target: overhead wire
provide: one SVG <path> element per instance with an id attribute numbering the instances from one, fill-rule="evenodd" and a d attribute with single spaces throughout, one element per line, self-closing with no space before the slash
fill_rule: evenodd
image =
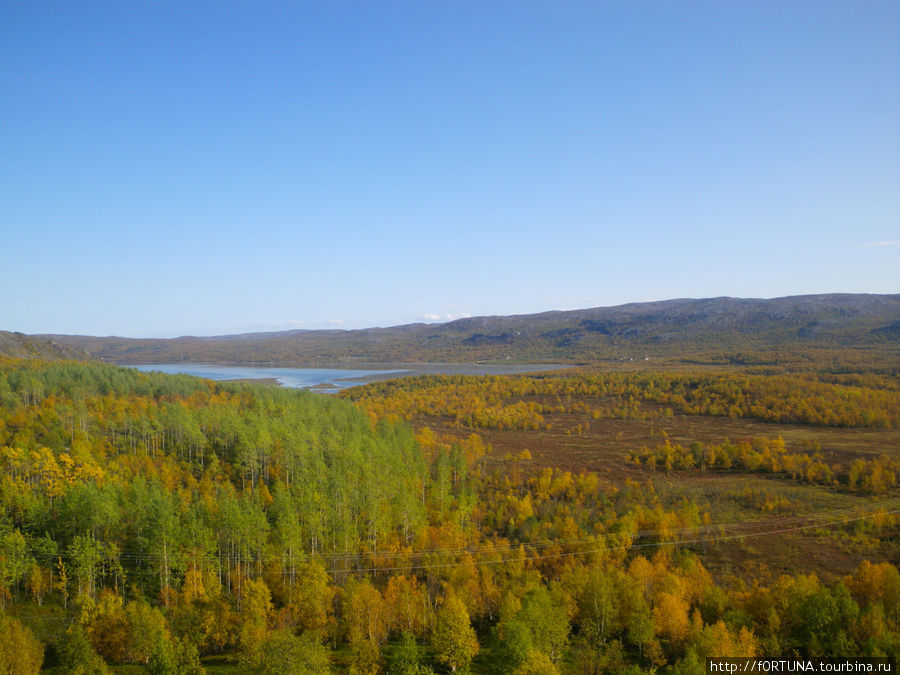
<path id="1" fill-rule="evenodd" d="M 602 552 L 674 545 L 698 544 L 772 535 L 832 526 L 865 520 L 881 515 L 894 515 L 900 513 L 900 500 L 892 498 L 870 505 L 848 507 L 812 514 L 725 523 L 714 523 L 682 528 L 657 528 L 633 531 L 606 532 L 584 537 L 527 542 L 521 541 L 498 545 L 437 548 L 408 551 L 347 551 L 339 553 L 298 553 L 298 558 L 331 562 L 333 573 L 423 569 L 452 566 L 458 563 L 435 562 L 416 565 L 337 569 L 335 562 L 368 559 L 420 559 L 424 557 L 456 557 L 466 554 L 475 556 L 508 553 L 523 550 L 534 552 L 554 547 L 568 547 L 588 544 L 596 547 L 575 551 L 558 552 L 542 555 L 526 555 L 527 560 L 538 560 Z M 132 561 L 149 560 L 176 559 L 192 556 L 178 551 L 168 555 L 147 551 L 120 551 L 115 559 Z M 38 553 L 36 557 L 47 559 L 74 559 L 73 553 Z M 281 555 L 250 555 L 248 562 L 263 562 L 285 558 Z M 601 541 L 622 539 L 629 538 L 630 543 L 613 546 L 595 546 Z M 510 559 L 495 560 L 475 560 L 472 564 L 500 564 Z M 660 541 L 639 541 L 660 536 Z M 217 554 L 209 553 L 202 557 L 215 558 Z"/>
<path id="2" fill-rule="evenodd" d="M 635 543 L 612 547 L 605 547 L 576 551 L 570 551 L 522 558 L 521 562 L 569 557 L 615 551 L 629 550 L 643 548 L 707 543 L 787 533 L 815 528 L 827 527 L 859 521 L 874 517 L 878 513 L 870 513 L 856 517 L 833 521 L 819 522 L 793 527 L 757 532 L 751 532 L 696 539 L 669 540 L 653 542 Z M 330 574 L 343 573 L 372 573 L 394 571 L 407 571 L 456 566 L 456 562 L 387 567 L 336 569 L 329 570 Z M 481 560 L 472 561 L 473 565 L 503 564 L 514 561 L 509 559 Z M 900 512 L 900 508 L 886 513 L 893 515 Z"/>

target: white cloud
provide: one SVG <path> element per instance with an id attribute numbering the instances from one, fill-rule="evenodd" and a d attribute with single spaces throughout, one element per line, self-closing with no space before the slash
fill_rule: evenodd
<path id="1" fill-rule="evenodd" d="M 447 322 L 462 318 L 468 318 L 473 315 L 467 313 L 453 314 L 444 314 L 430 313 L 422 315 L 421 320 L 428 322 Z"/>
<path id="2" fill-rule="evenodd" d="M 858 244 L 859 247 L 886 247 L 900 245 L 900 240 L 888 240 L 886 241 L 879 241 L 875 242 L 865 243 Z"/>

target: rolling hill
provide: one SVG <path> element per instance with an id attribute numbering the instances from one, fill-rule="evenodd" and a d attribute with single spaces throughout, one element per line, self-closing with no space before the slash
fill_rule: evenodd
<path id="1" fill-rule="evenodd" d="M 33 358 L 45 360 L 71 359 L 78 360 L 85 360 L 91 358 L 89 354 L 73 343 L 62 344 L 51 338 L 31 336 L 16 332 L 0 331 L 0 356 L 16 358 Z"/>
<path id="2" fill-rule="evenodd" d="M 785 362 L 800 352 L 816 350 L 865 358 L 871 351 L 896 364 L 900 355 L 900 295 L 832 294 L 763 299 L 718 298 L 681 299 L 570 311 L 552 311 L 528 315 L 472 317 L 441 324 L 418 324 L 356 330 L 304 330 L 209 337 L 182 337 L 170 339 L 142 339 L 57 335 L 34 336 L 41 340 L 79 350 L 104 361 L 129 364 L 192 361 L 300 365 L 345 362 L 520 360 L 580 363 L 616 360 L 669 358 L 685 362 L 735 363 L 742 364 Z"/>

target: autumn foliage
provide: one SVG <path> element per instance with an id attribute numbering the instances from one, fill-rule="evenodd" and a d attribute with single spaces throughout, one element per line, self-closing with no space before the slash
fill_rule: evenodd
<path id="1" fill-rule="evenodd" d="M 155 672 L 201 673 L 205 659 L 227 657 L 236 668 L 254 672 L 381 672 L 473 671 L 502 664 L 508 672 L 644 672 L 670 666 L 688 669 L 714 655 L 897 655 L 900 650 L 900 574 L 887 560 L 864 561 L 826 579 L 806 570 L 735 577 L 712 573 L 704 554 L 727 537 L 715 528 L 719 513 L 688 499 L 664 499 L 650 481 L 611 481 L 607 475 L 551 469 L 517 471 L 531 456 L 487 464 L 490 447 L 476 429 L 545 430 L 551 410 L 578 410 L 599 421 L 625 415 L 701 414 L 801 420 L 805 423 L 893 429 L 898 421 L 896 389 L 884 380 L 854 384 L 797 376 L 779 377 L 649 374 L 506 378 L 425 378 L 373 385 L 346 394 L 353 402 L 305 392 L 143 373 L 99 364 L 4 361 L 0 370 L 0 665 L 15 657 L 19 672 L 37 672 L 45 653 L 59 672 L 102 672 L 106 666 L 131 664 Z M 794 448 L 777 438 L 753 438 L 694 446 L 668 442 L 632 451 L 629 464 L 648 474 L 740 471 L 873 499 L 896 496 L 897 462 L 891 455 L 857 458 L 836 466 L 813 448 Z M 896 524 L 885 506 L 882 518 L 867 518 L 865 537 L 896 539 Z M 421 422 L 441 417 L 455 433 L 436 431 Z"/>

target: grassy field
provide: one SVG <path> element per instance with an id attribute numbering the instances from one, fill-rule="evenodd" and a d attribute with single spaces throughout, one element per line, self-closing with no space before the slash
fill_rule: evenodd
<path id="1" fill-rule="evenodd" d="M 870 510 L 897 504 L 898 490 L 876 496 L 852 493 L 841 487 L 807 484 L 779 476 L 710 469 L 667 472 L 634 465 L 627 457 L 629 451 L 656 446 L 665 440 L 687 446 L 696 441 L 706 444 L 750 438 L 783 438 L 788 448 L 803 452 L 818 447 L 826 463 L 848 465 L 853 459 L 900 455 L 900 431 L 769 423 L 749 419 L 676 414 L 645 419 L 593 419 L 589 413 L 544 413 L 547 429 L 534 430 L 506 429 L 477 429 L 489 449 L 482 461 L 483 471 L 513 474 L 524 480 L 548 468 L 574 472 L 594 472 L 613 489 L 632 481 L 655 493 L 666 508 L 687 500 L 695 502 L 713 525 L 729 526 L 750 522 L 772 523 L 769 529 L 744 537 L 692 545 L 713 574 L 724 581 L 747 574 L 759 579 L 773 578 L 782 573 L 813 572 L 827 580 L 846 575 L 863 560 L 896 562 L 900 557 L 900 542 L 896 528 L 876 531 L 870 522 L 842 523 L 856 514 L 851 510 Z M 412 420 L 414 426 L 461 439 L 473 432 L 445 418 L 423 416 Z M 612 400 L 573 397 L 564 403 L 583 403 L 588 410 L 611 404 Z M 837 524 L 813 528 L 802 523 L 802 517 L 817 517 Z M 659 414 L 665 407 L 651 402 L 638 405 L 640 413 Z M 551 403 L 543 397 L 524 398 L 537 403 Z"/>

